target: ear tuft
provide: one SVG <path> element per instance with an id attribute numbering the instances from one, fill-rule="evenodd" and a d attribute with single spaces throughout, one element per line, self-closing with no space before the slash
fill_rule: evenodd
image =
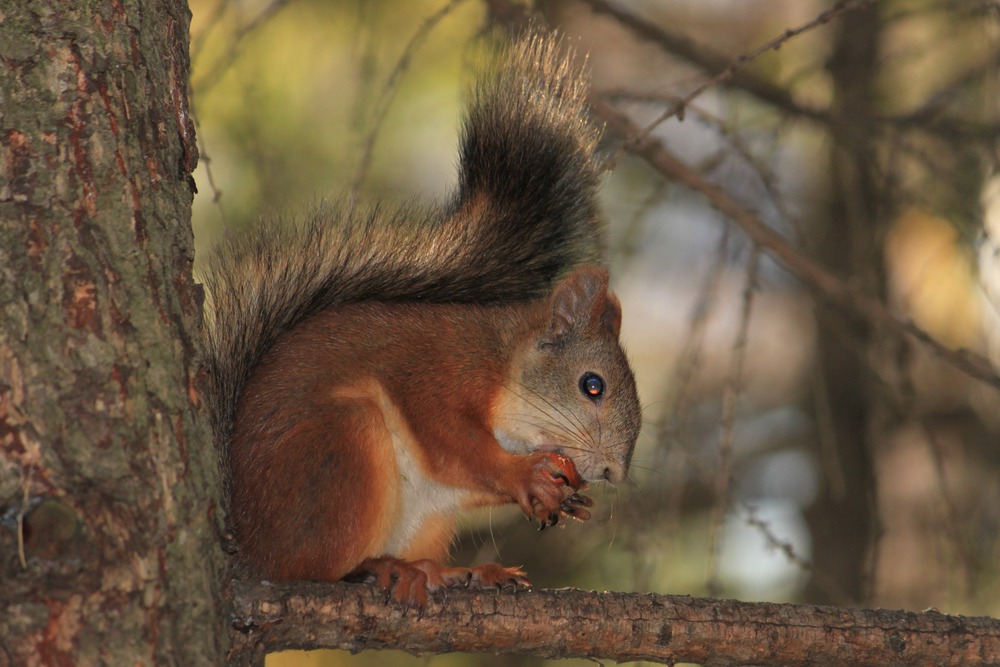
<path id="1" fill-rule="evenodd" d="M 607 292 L 605 306 L 600 318 L 601 323 L 613 337 L 619 338 L 622 320 L 622 310 L 620 302 L 617 296 L 611 292 Z"/>
<path id="2" fill-rule="evenodd" d="M 580 333 L 600 326 L 617 338 L 620 329 L 621 319 L 621 309 L 618 299 L 608 292 L 608 273 L 606 269 L 594 267 L 582 267 L 575 270 L 555 286 L 549 301 L 550 319 L 549 329 L 543 339 L 544 344 L 559 344 L 569 335 Z"/>

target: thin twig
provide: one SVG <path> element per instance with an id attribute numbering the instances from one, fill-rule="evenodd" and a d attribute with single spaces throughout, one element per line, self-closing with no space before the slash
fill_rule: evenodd
<path id="1" fill-rule="evenodd" d="M 200 158 L 199 162 L 203 165 L 210 190 L 212 194 L 212 203 L 218 209 L 220 218 L 224 229 L 228 229 L 228 223 L 226 213 L 221 200 L 223 192 L 217 185 L 212 168 L 212 160 L 206 145 L 198 114 L 195 112 L 194 92 L 189 90 L 189 107 L 196 131 L 196 138 Z"/>
<path id="2" fill-rule="evenodd" d="M 987 359 L 970 350 L 951 350 L 911 322 L 900 320 L 889 312 L 884 304 L 861 293 L 830 272 L 761 221 L 757 215 L 732 198 L 725 189 L 706 180 L 664 147 L 661 142 L 642 134 L 642 130 L 625 115 L 600 98 L 590 97 L 591 107 L 613 132 L 624 139 L 627 149 L 640 157 L 666 177 L 674 179 L 705 196 L 712 206 L 731 219 L 765 252 L 827 301 L 855 319 L 914 338 L 943 360 L 962 372 L 1000 390 L 1000 378 Z"/>
<path id="3" fill-rule="evenodd" d="M 387 80 L 377 101 L 373 120 L 363 142 L 361 155 L 356 168 L 350 189 L 351 202 L 356 202 L 360 195 L 360 191 L 369 169 L 375 142 L 397 92 L 400 78 L 407 70 L 413 56 L 436 26 L 464 0 L 450 0 L 447 4 L 425 20 L 414 33 L 401 54 Z"/>
<path id="4" fill-rule="evenodd" d="M 787 29 L 780 35 L 751 51 L 731 60 L 716 74 L 683 97 L 678 99 L 665 111 L 635 136 L 635 140 L 643 138 L 666 120 L 675 116 L 683 120 L 685 109 L 692 101 L 707 91 L 730 81 L 747 65 L 766 53 L 780 49 L 789 40 L 823 25 L 848 12 L 866 8 L 874 4 L 876 0 L 840 0 L 831 8 L 822 12 L 811 20 L 799 26 Z M 598 12 L 610 14 L 617 20 L 646 38 L 661 44 L 669 44 L 671 53 L 686 45 L 684 52 L 692 56 L 699 53 L 701 62 L 706 64 L 706 50 L 695 46 L 685 37 L 672 36 L 668 41 L 667 34 L 662 29 L 617 8 L 604 0 L 583 0 Z M 756 77 L 746 77 L 746 86 L 752 85 L 759 93 L 766 90 L 766 98 L 782 108 L 796 107 L 801 115 L 816 115 L 792 101 L 788 92 Z M 714 54 L 707 58 L 712 64 L 711 69 L 717 69 L 724 57 Z"/>
<path id="5" fill-rule="evenodd" d="M 758 178 L 767 195 L 768 199 L 779 215 L 795 233 L 796 239 L 801 247 L 806 247 L 808 241 L 807 236 L 800 220 L 789 211 L 779 190 L 777 178 L 772 169 L 762 163 L 752 152 L 735 129 L 728 126 L 725 120 L 696 105 L 689 105 L 689 109 L 705 122 L 715 127 L 722 138 L 744 162 L 748 165 Z M 775 141 L 780 130 L 775 129 Z"/>
<path id="6" fill-rule="evenodd" d="M 671 375 L 675 378 L 676 389 L 669 408 L 665 411 L 661 431 L 667 433 L 672 430 L 668 422 L 678 424 L 684 421 L 692 401 L 693 378 L 700 362 L 708 320 L 714 308 L 720 284 L 728 262 L 730 237 L 728 227 L 724 227 L 720 235 L 713 264 L 706 274 L 697 300 L 691 309 L 685 342 Z"/>
<path id="7" fill-rule="evenodd" d="M 204 27 L 196 34 L 192 35 L 191 39 L 190 56 L 192 63 L 196 63 L 207 40 L 208 35 L 220 24 L 223 16 L 228 8 L 230 0 L 219 0 L 204 20 Z"/>
<path id="8" fill-rule="evenodd" d="M 826 592 L 830 599 L 840 606 L 856 606 L 858 601 L 845 594 L 842 590 L 828 574 L 816 570 L 812 561 L 799 555 L 791 543 L 781 539 L 773 532 L 769 523 L 758 516 L 754 507 L 746 502 L 739 504 L 746 513 L 745 522 L 750 526 L 757 530 L 770 546 L 779 550 L 789 562 L 808 573 L 814 582 Z"/>
<path id="9" fill-rule="evenodd" d="M 804 571 L 812 572 L 814 568 L 813 563 L 796 552 L 794 545 L 777 537 L 773 532 L 769 523 L 757 516 L 756 508 L 747 503 L 740 503 L 746 514 L 745 522 L 750 526 L 758 530 L 768 544 L 782 552 L 789 561 Z"/>
<path id="10" fill-rule="evenodd" d="M 830 116 L 828 110 L 805 106 L 795 101 L 786 89 L 776 85 L 752 72 L 739 69 L 741 65 L 735 64 L 732 57 L 704 44 L 696 43 L 685 34 L 673 32 L 646 20 L 606 0 L 582 0 L 597 13 L 608 15 L 642 39 L 658 45 L 664 52 L 679 58 L 708 73 L 730 71 L 726 79 L 718 81 L 714 85 L 725 83 L 743 90 L 789 114 L 828 121 Z"/>
<path id="11" fill-rule="evenodd" d="M 623 225 L 623 231 L 619 241 L 609 254 L 614 257 L 613 266 L 628 266 L 628 260 L 633 258 L 642 242 L 642 237 L 646 228 L 645 224 L 649 213 L 656 204 L 664 199 L 669 184 L 661 181 L 656 184 L 648 195 Z"/>
<path id="12" fill-rule="evenodd" d="M 790 39 L 822 25 L 847 12 L 865 8 L 874 4 L 876 0 L 857 0 L 840 2 L 805 24 L 785 32 L 755 50 L 735 58 L 693 41 L 688 36 L 665 29 L 605 0 L 582 0 L 597 13 L 608 15 L 642 39 L 658 45 L 664 52 L 682 59 L 707 73 L 717 73 L 684 97 L 673 100 L 671 106 L 647 128 L 647 133 L 664 121 L 675 115 L 682 119 L 685 110 L 693 99 L 720 85 L 726 85 L 746 92 L 786 114 L 829 125 L 836 120 L 828 108 L 807 105 L 795 100 L 788 90 L 752 72 L 744 70 L 744 66 L 765 53 L 778 49 Z M 884 125 L 918 129 L 954 140 L 969 141 L 995 140 L 1000 130 L 1000 124 L 995 119 L 986 121 L 913 113 L 896 116 L 878 117 L 872 120 Z"/>
<path id="13" fill-rule="evenodd" d="M 754 247 L 748 262 L 740 322 L 733 344 L 730 369 L 723 396 L 723 411 L 721 421 L 721 434 L 719 446 L 719 458 L 714 490 L 715 502 L 710 529 L 709 559 L 707 588 L 711 595 L 716 596 L 721 592 L 718 567 L 721 544 L 720 536 L 723 523 L 730 506 L 733 477 L 733 456 L 734 428 L 737 412 L 738 399 L 742 391 L 744 365 L 749 338 L 748 334 L 753 308 L 760 252 L 758 247 Z"/>
<path id="14" fill-rule="evenodd" d="M 949 534 L 962 566 L 964 577 L 964 594 L 969 598 L 974 598 L 976 591 L 975 573 L 980 570 L 978 559 L 973 548 L 963 536 L 961 530 L 962 523 L 957 504 L 949 488 L 945 467 L 944 457 L 940 443 L 933 429 L 925 420 L 921 420 L 920 425 L 924 433 L 930 453 L 942 503 L 944 507 L 945 521 L 944 530 Z"/>
<path id="15" fill-rule="evenodd" d="M 203 94 L 216 85 L 226 71 L 231 67 L 238 57 L 240 44 L 258 29 L 267 23 L 267 21 L 288 4 L 291 0 L 273 0 L 252 19 L 236 31 L 228 50 L 209 72 L 193 83 L 193 88 Z"/>
<path id="16" fill-rule="evenodd" d="M 715 261 L 705 276 L 699 295 L 691 311 L 684 344 L 671 373 L 673 380 L 670 390 L 673 395 L 665 402 L 669 405 L 663 412 L 658 425 L 663 443 L 662 448 L 667 452 L 665 464 L 667 478 L 666 493 L 667 522 L 665 530 L 666 534 L 677 534 L 680 529 L 681 506 L 685 488 L 685 474 L 693 465 L 686 439 L 682 437 L 686 430 L 694 393 L 694 376 L 700 365 L 707 327 L 726 267 L 730 235 L 728 226 L 723 226 L 717 248 Z"/>

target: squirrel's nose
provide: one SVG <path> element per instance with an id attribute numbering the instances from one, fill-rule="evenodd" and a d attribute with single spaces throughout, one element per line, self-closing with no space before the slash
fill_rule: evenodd
<path id="1" fill-rule="evenodd" d="M 603 473 L 603 478 L 612 484 L 618 484 L 625 480 L 627 472 L 626 468 L 622 464 L 611 461 L 607 461 Z"/>

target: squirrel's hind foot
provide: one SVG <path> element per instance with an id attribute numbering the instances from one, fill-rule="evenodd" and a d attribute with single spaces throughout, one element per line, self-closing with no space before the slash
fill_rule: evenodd
<path id="1" fill-rule="evenodd" d="M 428 593 L 446 592 L 450 588 L 514 590 L 530 587 L 530 583 L 521 569 L 514 567 L 503 567 L 498 564 L 490 563 L 471 568 L 448 567 L 429 559 L 409 561 L 387 556 L 367 559 L 344 578 L 350 581 L 363 581 L 375 584 L 386 596 L 404 607 L 422 609 L 427 605 Z"/>

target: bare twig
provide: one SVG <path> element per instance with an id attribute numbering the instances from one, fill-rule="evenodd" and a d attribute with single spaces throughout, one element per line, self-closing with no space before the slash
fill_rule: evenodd
<path id="1" fill-rule="evenodd" d="M 670 375 L 673 379 L 666 402 L 668 406 L 663 412 L 658 425 L 663 441 L 661 449 L 667 451 L 665 465 L 668 482 L 665 486 L 667 518 L 665 530 L 666 534 L 676 534 L 680 529 L 681 507 L 685 489 L 685 473 L 694 466 L 687 439 L 682 435 L 687 431 L 691 405 L 694 401 L 694 379 L 701 362 L 708 322 L 718 294 L 721 281 L 726 268 L 731 228 L 723 226 L 712 266 L 707 272 L 690 315 L 683 346 Z"/>
<path id="2" fill-rule="evenodd" d="M 190 56 L 192 63 L 196 63 L 207 41 L 208 35 L 220 24 L 223 16 L 228 9 L 230 0 L 218 0 L 214 7 L 210 10 L 204 20 L 203 27 L 197 34 L 192 34 L 191 41 Z"/>
<path id="3" fill-rule="evenodd" d="M 645 229 L 645 222 L 648 214 L 655 205 L 664 199 L 668 185 L 664 182 L 658 182 L 649 194 L 622 226 L 623 230 L 620 240 L 610 254 L 616 259 L 611 264 L 625 266 L 635 254 L 642 242 L 642 235 Z"/>
<path id="4" fill-rule="evenodd" d="M 208 72 L 193 83 L 193 88 L 203 94 L 216 85 L 223 75 L 236 60 L 239 54 L 239 48 L 242 42 L 251 35 L 288 4 L 291 0 L 272 0 L 255 17 L 237 30 L 225 55 Z M 225 1 L 213 19 L 217 21 L 222 11 L 228 8 L 228 2 Z"/>
<path id="5" fill-rule="evenodd" d="M 750 526 L 757 530 L 770 546 L 780 551 L 789 562 L 809 573 L 814 583 L 822 588 L 832 601 L 841 606 L 855 606 L 859 603 L 850 596 L 845 594 L 832 578 L 826 573 L 816 570 L 812 561 L 799 555 L 791 543 L 781 539 L 773 532 L 769 523 L 758 516 L 755 507 L 745 502 L 739 505 L 746 513 L 744 520 Z"/>
<path id="6" fill-rule="evenodd" d="M 814 571 L 812 562 L 798 554 L 792 544 L 777 537 L 772 530 L 770 524 L 757 515 L 756 508 L 747 503 L 740 503 L 746 513 L 745 522 L 759 531 L 769 545 L 781 551 L 789 561 L 805 571 Z"/>
<path id="7" fill-rule="evenodd" d="M 362 150 L 350 189 L 352 203 L 357 201 L 363 183 L 369 168 L 375 142 L 397 91 L 400 77 L 407 71 L 413 55 L 420 47 L 434 28 L 464 0 L 452 0 L 422 22 L 405 47 L 383 87 L 382 92 L 377 102 L 373 120 L 364 140 Z"/>
<path id="8" fill-rule="evenodd" d="M 714 489 L 715 503 L 710 530 L 708 580 L 708 590 L 711 595 L 718 595 L 721 589 L 718 578 L 718 567 L 721 529 L 730 505 L 733 476 L 732 469 L 734 430 L 738 400 L 742 390 L 743 367 L 749 338 L 748 335 L 756 289 L 759 249 L 754 247 L 748 263 L 740 323 L 733 344 L 729 375 L 724 389 L 718 464 Z"/>
<path id="9" fill-rule="evenodd" d="M 715 127 L 722 138 L 733 150 L 752 170 L 759 180 L 767 195 L 770 202 L 782 220 L 794 231 L 796 239 L 801 246 L 805 247 L 808 239 L 800 220 L 795 217 L 788 209 L 779 189 L 776 176 L 771 168 L 764 164 L 755 156 L 750 148 L 742 139 L 734 128 L 730 128 L 725 120 L 695 105 L 689 105 L 689 109 L 705 122 Z"/>
<path id="10" fill-rule="evenodd" d="M 943 507 L 944 531 L 948 533 L 961 563 L 961 571 L 965 595 L 974 599 L 976 592 L 975 574 L 980 570 L 980 564 L 974 548 L 963 535 L 961 528 L 963 524 L 957 504 L 949 487 L 941 444 L 932 426 L 925 420 L 921 420 L 920 425 L 925 437 L 929 450 Z"/>
<path id="11" fill-rule="evenodd" d="M 210 190 L 212 194 L 212 203 L 217 209 L 224 229 L 228 228 L 227 216 L 221 199 L 223 193 L 215 181 L 211 156 L 205 144 L 205 134 L 202 130 L 200 121 L 195 109 L 195 96 L 193 90 L 189 94 L 189 106 L 196 131 L 196 138 L 200 157 L 199 162 L 203 165 Z"/>
<path id="12" fill-rule="evenodd" d="M 639 156 L 666 177 L 674 179 L 705 196 L 712 206 L 733 220 L 754 243 L 826 300 L 851 317 L 916 339 L 937 356 L 962 372 L 1000 390 L 1000 378 L 987 359 L 970 350 L 951 350 L 911 322 L 901 320 L 891 314 L 883 303 L 862 294 L 823 267 L 761 221 L 755 214 L 731 197 L 725 189 L 709 182 L 670 152 L 658 141 L 643 134 L 643 130 L 622 113 L 600 98 L 591 97 L 591 106 L 608 128 L 624 139 L 626 149 Z"/>
<path id="13" fill-rule="evenodd" d="M 606 0 L 582 0 L 597 13 L 607 15 L 642 39 L 658 45 L 664 52 L 681 59 L 713 76 L 683 97 L 673 100 L 669 108 L 644 130 L 648 132 L 672 116 L 682 117 L 691 100 L 720 85 L 726 85 L 748 93 L 785 114 L 830 125 L 836 120 L 829 109 L 807 105 L 795 100 L 789 90 L 743 68 L 764 53 L 778 49 L 791 39 L 825 24 L 849 11 L 864 9 L 874 4 L 875 0 L 843 0 L 806 23 L 786 31 L 754 50 L 735 58 L 692 40 L 686 35 L 673 32 L 646 20 Z M 956 140 L 970 141 L 995 140 L 1000 132 L 1000 122 L 958 118 L 927 113 L 922 104 L 923 112 L 875 118 L 881 124 L 924 130 Z M 978 71 L 973 69 L 949 85 L 960 84 Z"/>
<path id="14" fill-rule="evenodd" d="M 609 14 L 644 38 L 658 43 L 671 53 L 675 52 L 711 70 L 719 70 L 712 77 L 675 102 L 643 130 L 639 137 L 644 136 L 668 119 L 675 116 L 682 120 L 687 105 L 705 92 L 722 84 L 731 82 L 744 67 L 766 53 L 779 49 L 791 39 L 827 23 L 847 12 L 866 8 L 874 4 L 875 0 L 841 0 L 809 21 L 799 26 L 787 29 L 780 35 L 734 60 L 695 45 L 687 37 L 668 34 L 660 28 L 614 6 L 604 0 L 583 0 L 596 11 Z M 757 77 L 741 73 L 741 84 L 745 88 L 782 109 L 813 117 L 825 112 L 812 111 L 795 103 L 787 91 Z"/>
<path id="15" fill-rule="evenodd" d="M 693 380 L 700 363 L 708 321 L 715 304 L 722 278 L 726 268 L 730 238 L 728 226 L 720 235 L 712 267 L 706 272 L 703 284 L 698 292 L 698 297 L 691 310 L 684 344 L 671 375 L 674 379 L 672 390 L 673 396 L 668 402 L 669 408 L 664 411 L 660 430 L 664 433 L 677 432 L 680 424 L 685 421 L 693 399 Z"/>
<path id="16" fill-rule="evenodd" d="M 700 69 L 709 73 L 729 72 L 725 80 L 716 81 L 713 85 L 725 83 L 745 91 L 789 114 L 827 121 L 830 115 L 826 109 L 809 107 L 796 102 L 786 89 L 776 85 L 752 72 L 740 69 L 748 60 L 734 64 L 733 58 L 706 45 L 697 43 L 684 34 L 673 32 L 646 20 L 606 0 L 582 0 L 597 13 L 609 16 L 642 39 L 658 45 L 664 52 L 680 58 Z M 707 86 L 699 90 L 699 95 L 707 90 Z M 675 105 L 681 105 L 681 101 L 677 101 Z"/>
<path id="17" fill-rule="evenodd" d="M 977 80 L 994 74 L 1000 66 L 1000 50 L 998 50 L 960 72 L 948 82 L 939 87 L 924 103 L 906 114 L 897 118 L 895 122 L 904 125 L 925 124 L 934 122 L 940 111 L 950 101 L 955 99 L 963 89 Z"/>

